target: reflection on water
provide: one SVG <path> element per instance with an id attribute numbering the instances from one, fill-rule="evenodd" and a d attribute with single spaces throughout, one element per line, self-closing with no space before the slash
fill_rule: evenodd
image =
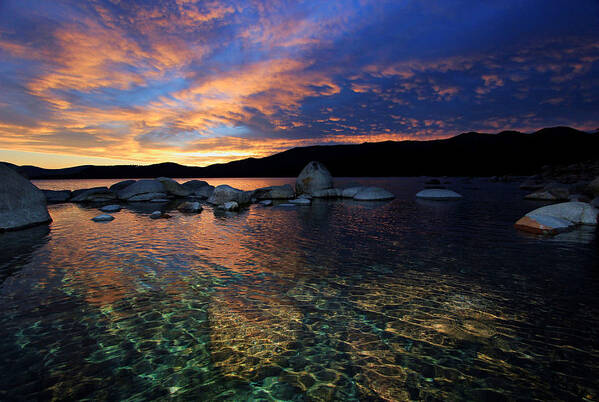
<path id="1" fill-rule="evenodd" d="M 1 234 L 0 337 L 1 374 L 0 399 L 187 400 L 408 400 L 597 399 L 599 386 L 599 254 L 596 230 L 587 228 L 553 239 L 524 235 L 513 230 L 513 221 L 538 204 L 523 201 L 516 185 L 454 181 L 453 187 L 464 195 L 464 200 L 447 203 L 418 202 L 412 197 L 426 179 L 340 179 L 340 183 L 358 181 L 391 189 L 398 198 L 381 204 L 315 200 L 310 207 L 280 208 L 253 206 L 237 214 L 215 214 L 210 205 L 197 215 L 172 212 L 169 220 L 148 219 L 155 206 L 136 204 L 114 214 L 117 219 L 104 225 L 90 221 L 98 209 L 70 204 L 50 206 L 53 224 L 26 231 Z M 293 182 L 289 179 L 221 179 L 243 189 Z M 112 184 L 115 180 L 79 182 L 80 188 Z M 73 182 L 55 182 L 56 188 L 68 188 Z"/>

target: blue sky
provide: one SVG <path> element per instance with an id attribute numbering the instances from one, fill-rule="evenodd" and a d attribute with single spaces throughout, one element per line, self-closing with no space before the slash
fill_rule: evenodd
<path id="1" fill-rule="evenodd" d="M 260 157 L 295 146 L 389 140 L 443 138 L 467 131 L 497 132 L 507 129 L 531 131 L 547 126 L 568 125 L 587 130 L 599 128 L 599 4 L 596 0 L 562 1 L 306 1 L 228 1 L 210 2 L 186 0 L 157 1 L 79 0 L 59 1 L 0 1 L 0 157 L 10 162 L 55 167 L 89 163 L 151 163 L 169 160 L 198 166 L 253 156 Z"/>

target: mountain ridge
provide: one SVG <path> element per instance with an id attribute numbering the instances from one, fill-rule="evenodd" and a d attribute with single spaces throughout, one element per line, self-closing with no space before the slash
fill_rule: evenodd
<path id="1" fill-rule="evenodd" d="M 354 144 L 316 145 L 292 148 L 263 158 L 251 158 L 201 167 L 187 166 L 172 162 L 164 162 L 152 165 L 116 165 L 108 166 L 86 165 L 57 169 L 47 169 L 34 166 L 16 166 L 17 171 L 31 179 L 145 178 L 162 176 L 179 177 L 295 177 L 310 160 L 318 160 L 324 163 L 334 176 L 376 177 L 387 176 L 470 176 L 523 175 L 536 173 L 543 165 L 570 163 L 599 158 L 599 134 L 580 131 L 573 128 L 560 126 L 541 129 L 530 134 L 507 130 L 496 134 L 468 132 L 444 139 L 420 141 L 415 140 L 372 142 Z"/>

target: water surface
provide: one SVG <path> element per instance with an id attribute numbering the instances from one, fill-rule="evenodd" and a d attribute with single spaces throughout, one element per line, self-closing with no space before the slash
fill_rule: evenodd
<path id="1" fill-rule="evenodd" d="M 71 399 L 106 400 L 536 400 L 597 400 L 599 393 L 599 243 L 595 229 L 586 228 L 549 239 L 515 232 L 512 222 L 543 203 L 523 200 L 518 185 L 452 178 L 449 186 L 465 196 L 458 202 L 430 202 L 413 199 L 425 178 L 339 179 L 339 185 L 355 182 L 385 187 L 398 196 L 392 202 L 368 203 L 316 200 L 310 207 L 251 207 L 238 214 L 219 213 L 207 205 L 201 214 L 183 214 L 173 210 L 169 220 L 150 220 L 148 216 L 155 209 L 174 206 L 139 204 L 126 207 L 108 224 L 89 220 L 99 213 L 96 207 L 71 204 L 50 205 L 53 224 L 1 235 L 0 276 L 0 400 Z M 227 183 L 245 190 L 273 184 L 293 183 L 293 179 L 207 179 L 212 185 Z M 113 184 L 116 180 L 36 181 L 40 188 L 71 189 Z"/>

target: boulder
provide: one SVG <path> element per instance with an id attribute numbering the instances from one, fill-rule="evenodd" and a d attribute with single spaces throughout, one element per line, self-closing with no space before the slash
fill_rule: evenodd
<path id="1" fill-rule="evenodd" d="M 599 210 L 587 203 L 579 202 L 565 202 L 546 206 L 536 209 L 525 216 L 547 216 L 557 218 L 568 221 L 575 225 L 580 224 L 596 225 L 599 212 Z"/>
<path id="2" fill-rule="evenodd" d="M 95 217 L 91 219 L 96 222 L 100 222 L 111 221 L 115 219 L 113 216 L 107 214 L 103 214 L 101 215 L 95 216 Z"/>
<path id="3" fill-rule="evenodd" d="M 299 205 L 309 205 L 311 204 L 311 200 L 306 198 L 298 198 L 296 199 L 292 199 L 288 201 L 289 203 Z"/>
<path id="4" fill-rule="evenodd" d="M 187 201 L 180 204 L 177 208 L 178 210 L 182 212 L 192 213 L 201 212 L 203 209 L 199 202 Z"/>
<path id="5" fill-rule="evenodd" d="M 47 203 L 62 203 L 68 201 L 71 197 L 71 191 L 69 190 L 57 190 L 59 191 L 51 190 L 41 190 L 46 198 Z"/>
<path id="6" fill-rule="evenodd" d="M 82 191 L 77 191 L 73 193 L 73 196 L 70 201 L 75 203 L 92 202 L 101 202 L 110 201 L 116 199 L 116 195 L 106 187 L 94 187 L 96 188 L 85 189 Z"/>
<path id="7" fill-rule="evenodd" d="M 309 194 L 313 194 L 315 191 L 324 189 L 333 188 L 333 183 L 332 176 L 326 167 L 321 162 L 313 161 L 307 164 L 300 173 L 296 180 L 296 193 L 301 194 L 305 193 Z"/>
<path id="8" fill-rule="evenodd" d="M 395 198 L 393 194 L 388 191 L 381 188 L 375 187 L 366 187 L 358 192 L 353 198 L 354 200 L 365 201 L 378 201 L 389 200 Z"/>
<path id="9" fill-rule="evenodd" d="M 207 199 L 213 194 L 215 187 L 210 185 L 208 185 L 200 188 L 196 190 L 191 194 L 202 199 Z"/>
<path id="10" fill-rule="evenodd" d="M 209 186 L 210 185 L 206 182 L 201 180 L 191 180 L 182 184 L 182 186 L 186 188 L 192 192 L 194 192 L 205 186 Z"/>
<path id="11" fill-rule="evenodd" d="M 536 215 L 526 215 L 515 223 L 515 227 L 520 230 L 531 233 L 540 234 L 556 234 L 568 230 L 574 226 L 574 224 L 566 220 L 544 215 Z"/>
<path id="12" fill-rule="evenodd" d="M 222 209 L 226 211 L 238 211 L 239 209 L 239 205 L 237 202 L 233 201 L 229 201 L 222 204 L 217 207 L 218 209 Z"/>
<path id="13" fill-rule="evenodd" d="M 359 192 L 365 188 L 366 187 L 358 186 L 356 187 L 352 187 L 346 188 L 342 190 L 342 197 L 345 198 L 352 198 Z"/>
<path id="14" fill-rule="evenodd" d="M 153 192 L 149 193 L 144 193 L 132 196 L 133 197 L 128 198 L 127 202 L 143 202 L 152 201 L 156 199 L 160 199 L 161 200 L 166 198 L 167 194 L 163 192 L 155 193 L 157 192 Z"/>
<path id="15" fill-rule="evenodd" d="M 174 180 L 169 178 L 161 177 L 156 179 L 161 182 L 165 188 L 167 193 L 171 194 L 177 197 L 186 197 L 192 194 L 191 190 L 183 186 Z"/>
<path id="16" fill-rule="evenodd" d="M 587 185 L 587 191 L 591 194 L 596 197 L 599 197 L 599 177 L 597 177 Z"/>
<path id="17" fill-rule="evenodd" d="M 463 198 L 461 195 L 453 191 L 445 189 L 426 189 L 417 193 L 416 196 L 418 198 L 430 200 L 455 200 Z"/>
<path id="18" fill-rule="evenodd" d="M 15 230 L 25 228 L 39 224 L 50 222 L 51 219 L 46 206 L 46 198 L 42 192 L 28 180 L 12 169 L 0 163 L 0 232 L 6 230 Z"/>
<path id="19" fill-rule="evenodd" d="M 325 188 L 327 189 L 323 189 L 315 190 L 311 193 L 312 197 L 317 198 L 338 198 L 342 197 L 343 191 L 342 189 L 332 188 Z"/>
<path id="20" fill-rule="evenodd" d="M 164 194 L 166 191 L 165 187 L 162 182 L 158 180 L 142 179 L 122 189 L 117 192 L 118 198 L 124 200 L 128 200 L 134 197 L 142 194 L 155 193 L 160 193 Z M 158 197 L 152 197 L 155 198 L 160 198 Z"/>
<path id="21" fill-rule="evenodd" d="M 227 185 L 219 185 L 213 190 L 212 195 L 208 198 L 207 202 L 214 205 L 221 205 L 227 203 L 225 202 L 234 201 L 240 205 L 250 203 L 252 196 L 252 192 L 239 190 Z"/>
<path id="22" fill-rule="evenodd" d="M 119 205 L 115 204 L 110 204 L 112 205 L 107 205 L 100 208 L 100 211 L 105 212 L 118 212 L 123 208 Z"/>
<path id="23" fill-rule="evenodd" d="M 293 198 L 295 195 L 294 191 L 291 185 L 285 184 L 286 185 L 263 187 L 265 188 L 260 188 L 254 191 L 254 196 L 257 200 L 274 199 L 286 199 Z"/>
<path id="24" fill-rule="evenodd" d="M 109 189 L 115 193 L 123 189 L 136 182 L 135 180 L 125 180 L 116 183 L 110 186 Z"/>

